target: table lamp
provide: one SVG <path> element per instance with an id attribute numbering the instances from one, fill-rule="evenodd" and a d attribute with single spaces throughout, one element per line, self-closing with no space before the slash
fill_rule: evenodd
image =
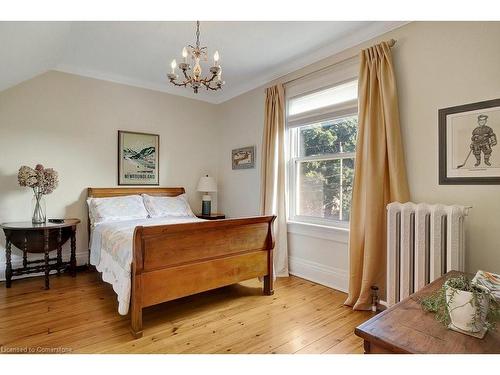
<path id="1" fill-rule="evenodd" d="M 202 197 L 202 215 L 207 215 L 208 217 L 211 213 L 211 202 L 212 198 L 209 192 L 216 192 L 217 188 L 216 183 L 213 177 L 207 175 L 200 178 L 197 189 L 199 192 L 203 192 L 204 194 Z"/>

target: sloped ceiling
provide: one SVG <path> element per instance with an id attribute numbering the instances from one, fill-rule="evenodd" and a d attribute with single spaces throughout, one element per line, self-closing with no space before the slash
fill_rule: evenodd
<path id="1" fill-rule="evenodd" d="M 179 62 L 181 49 L 187 44 L 194 44 L 195 34 L 195 22 L 0 22 L 0 44 L 2 48 L 2 57 L 0 61 L 0 91 L 50 70 L 57 70 L 166 92 L 194 98 L 213 103 L 219 103 L 257 87 L 294 70 L 400 26 L 401 22 L 367 22 L 355 21 L 345 22 L 201 22 L 201 44 L 208 46 L 209 56 L 217 49 L 221 55 L 221 63 L 226 86 L 219 92 L 201 92 L 196 95 L 186 88 L 173 87 L 166 79 L 171 59 L 176 58 Z"/>
<path id="2" fill-rule="evenodd" d="M 1 51 L 0 66 L 0 91 L 22 82 L 56 67 L 64 59 L 64 53 L 71 29 L 71 24 L 68 22 L 0 22 L 0 47 Z"/>

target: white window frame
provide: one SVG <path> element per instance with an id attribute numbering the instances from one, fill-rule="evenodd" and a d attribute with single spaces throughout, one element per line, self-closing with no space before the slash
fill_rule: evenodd
<path id="1" fill-rule="evenodd" d="M 357 99 L 351 101 L 337 104 L 332 106 L 290 116 L 289 117 L 287 108 L 287 156 L 287 171 L 288 176 L 287 180 L 288 200 L 288 222 L 320 225 L 334 228 L 345 229 L 349 229 L 349 221 L 334 220 L 317 217 L 313 217 L 296 214 L 297 210 L 296 206 L 298 193 L 297 191 L 298 183 L 298 177 L 297 172 L 299 163 L 306 161 L 338 160 L 340 159 L 351 158 L 355 159 L 355 152 L 343 153 L 335 153 L 304 157 L 298 156 L 299 144 L 299 128 L 306 126 L 311 125 L 330 120 L 333 120 L 350 116 L 358 115 L 358 104 Z M 331 87 L 339 85 L 353 80 L 357 80 L 357 77 L 353 77 L 330 86 Z M 286 101 L 288 107 L 288 100 L 293 99 L 293 96 Z M 322 87 L 321 90 L 329 88 L 330 87 Z"/>

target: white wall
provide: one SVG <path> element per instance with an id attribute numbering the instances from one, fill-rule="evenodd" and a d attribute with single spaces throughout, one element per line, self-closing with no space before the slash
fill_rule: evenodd
<path id="1" fill-rule="evenodd" d="M 217 119 L 219 128 L 219 138 L 217 147 L 218 153 L 218 184 L 219 210 L 230 217 L 259 215 L 260 201 L 260 178 L 261 162 L 260 158 L 264 117 L 264 97 L 261 90 L 254 91 L 218 105 Z M 232 170 L 231 157 L 231 149 L 256 145 L 256 165 L 254 169 Z"/>
<path id="2" fill-rule="evenodd" d="M 154 91 L 57 72 L 49 72 L 0 93 L 0 222 L 30 220 L 31 190 L 17 186 L 17 170 L 22 165 L 34 166 L 37 162 L 59 171 L 60 181 L 59 187 L 50 195 L 46 196 L 48 217 L 76 217 L 83 221 L 78 227 L 77 248 L 79 264 L 87 260 L 87 214 L 85 201 L 87 187 L 112 187 L 117 185 L 117 130 L 128 130 L 160 134 L 160 186 L 184 186 L 187 191 L 194 210 L 200 210 L 201 198 L 196 188 L 199 177 L 206 173 L 216 176 L 218 155 L 216 151 L 217 137 L 214 105 Z M 4 254 L 3 247 L 0 251 L 0 277 L 4 277 Z M 20 251 L 14 250 L 15 260 L 19 259 Z M 5 242 L 2 231 L 0 243 L 4 246 Z"/>
<path id="3" fill-rule="evenodd" d="M 467 219 L 468 237 L 466 261 L 466 270 L 473 272 L 480 268 L 500 273 L 500 186 L 446 186 L 438 184 L 438 134 L 437 111 L 441 108 L 500 97 L 500 47 L 500 22 L 414 22 L 360 45 L 283 77 L 275 82 L 284 82 L 356 55 L 360 49 L 389 38 L 397 38 L 397 44 L 393 49 L 399 96 L 401 122 L 411 196 L 414 201 L 421 202 L 472 205 L 473 209 Z M 249 202 L 258 202 L 259 188 L 257 170 L 239 172 L 238 176 L 230 168 L 229 157 L 231 148 L 242 145 L 260 144 L 265 86 L 224 103 L 220 108 L 219 120 L 221 134 L 228 132 L 229 136 L 223 136 L 219 149 L 223 161 L 220 165 L 221 191 L 231 190 L 229 194 L 220 194 L 220 207 L 235 216 L 248 211 Z M 345 290 L 347 282 L 348 260 L 347 235 L 341 231 L 306 227 L 298 225 L 289 225 L 289 242 L 290 266 L 292 273 Z M 231 134 L 244 134 L 244 142 L 235 141 Z M 500 148 L 495 152 L 500 156 Z"/>
<path id="4" fill-rule="evenodd" d="M 438 185 L 438 138 L 437 111 L 441 108 L 486 100 L 500 98 L 500 22 L 419 22 L 402 27 L 393 35 L 399 40 L 394 55 L 399 91 L 402 132 L 406 155 L 409 183 L 412 199 L 418 202 L 426 202 L 451 204 L 455 203 L 473 207 L 467 220 L 468 238 L 466 257 L 466 266 L 468 271 L 475 272 L 478 268 L 500 273 L 500 185 Z M 500 158 L 500 145 L 493 152 Z"/>
<path id="5" fill-rule="evenodd" d="M 49 217 L 74 216 L 82 219 L 78 237 L 78 252 L 86 257 L 87 242 L 86 229 L 85 189 L 89 186 L 116 186 L 116 138 L 118 129 L 160 133 L 160 186 L 186 186 L 195 210 L 200 204 L 200 196 L 194 191 L 199 176 L 204 173 L 217 174 L 219 189 L 219 210 L 232 217 L 259 214 L 260 168 L 260 149 L 263 123 L 264 87 L 259 88 L 217 106 L 157 92 L 56 72 L 50 72 L 0 93 L 0 221 L 29 220 L 31 192 L 16 185 L 17 170 L 21 164 L 33 165 L 39 162 L 60 171 L 61 185 L 47 200 Z M 500 97 L 500 73 L 499 22 L 415 22 L 283 77 L 280 81 L 286 81 L 354 56 L 364 47 L 392 37 L 399 41 L 393 49 L 399 92 L 401 121 L 412 200 L 420 202 L 473 205 L 468 223 L 467 269 L 472 272 L 479 268 L 500 272 L 500 186 L 438 186 L 437 112 L 439 108 Z M 288 228 L 292 272 L 341 289 L 346 288 L 348 264 L 347 233 L 293 225 Z M 256 169 L 232 171 L 230 157 L 232 148 L 257 145 Z M 0 278 L 3 268 L 3 250 L 0 254 Z"/>

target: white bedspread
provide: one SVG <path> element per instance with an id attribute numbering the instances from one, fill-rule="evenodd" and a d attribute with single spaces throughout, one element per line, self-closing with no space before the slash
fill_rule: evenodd
<path id="1" fill-rule="evenodd" d="M 159 218 L 140 219 L 121 221 L 107 222 L 96 225 L 91 234 L 91 257 L 90 261 L 102 275 L 103 280 L 111 284 L 117 295 L 119 305 L 118 311 L 122 316 L 128 313 L 130 298 L 131 284 L 132 243 L 134 230 L 136 226 L 150 226 L 166 224 L 172 224 L 205 221 L 194 217 L 163 217 Z"/>

